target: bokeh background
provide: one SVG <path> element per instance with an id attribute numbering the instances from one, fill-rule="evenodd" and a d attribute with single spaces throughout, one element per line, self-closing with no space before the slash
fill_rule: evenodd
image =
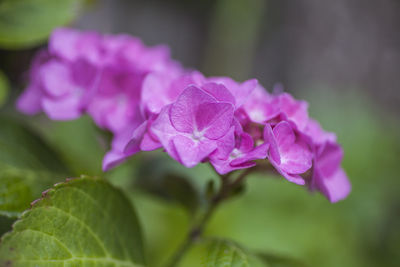
<path id="1" fill-rule="evenodd" d="M 93 0 L 80 3 L 68 25 L 78 28 L 95 30 L 106 33 L 127 33 L 140 37 L 147 45 L 166 44 L 170 46 L 173 57 L 183 63 L 185 67 L 199 69 L 207 75 L 228 75 L 239 81 L 255 77 L 270 91 L 277 83 L 296 97 L 308 101 L 310 114 L 319 120 L 325 129 L 336 132 L 345 152 L 344 167 L 352 183 L 352 192 L 347 199 L 332 205 L 320 195 L 307 192 L 304 188 L 273 177 L 258 175 L 248 178 L 245 194 L 222 205 L 206 230 L 206 235 L 226 237 L 234 240 L 253 250 L 297 258 L 310 266 L 400 266 L 400 260 L 400 102 L 400 0 L 365 1 L 269 0 Z M 0 91 L 0 98 L 4 102 L 0 110 L 1 115 L 23 123 L 38 133 L 47 142 L 53 146 L 76 174 L 82 173 L 103 176 L 126 190 L 139 214 L 145 236 L 149 265 L 159 267 L 182 240 L 188 228 L 190 220 L 182 207 L 157 191 L 158 173 L 149 173 L 149 165 L 190 176 L 189 180 L 199 191 L 204 190 L 207 181 L 216 177 L 207 165 L 185 170 L 160 152 L 138 156 L 107 174 L 101 173 L 101 159 L 107 149 L 107 137 L 98 130 L 88 118 L 65 122 L 54 122 L 41 115 L 30 118 L 17 113 L 13 104 L 26 83 L 26 75 L 32 55 L 46 43 L 45 37 L 24 47 L 10 45 L 0 50 L 1 87 L 10 89 Z M 195 247 L 180 266 L 197 266 L 200 253 Z M 1 231 L 8 229 L 9 222 L 0 219 Z"/>

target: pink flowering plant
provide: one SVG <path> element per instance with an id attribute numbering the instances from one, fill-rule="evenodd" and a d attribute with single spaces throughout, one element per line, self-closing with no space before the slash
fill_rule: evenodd
<path id="1" fill-rule="evenodd" d="M 165 46 L 147 47 L 139 39 L 126 35 L 104 35 L 94 32 L 86 32 L 60 27 L 51 34 L 48 47 L 35 56 L 29 74 L 29 84 L 16 102 L 17 110 L 28 115 L 33 115 L 43 112 L 52 120 L 74 120 L 85 114 L 90 116 L 98 127 L 112 134 L 109 150 L 104 156 L 102 164 L 104 172 L 117 167 L 129 158 L 146 151 L 159 150 L 164 152 L 181 165 L 190 168 L 205 163 L 215 170 L 219 178 L 219 189 L 210 189 L 201 208 L 189 212 L 194 213 L 192 226 L 182 244 L 165 264 L 176 267 L 195 243 L 205 238 L 203 233 L 207 223 L 221 203 L 239 194 L 247 179 L 254 173 L 267 175 L 272 173 L 312 192 L 316 191 L 322 194 L 332 203 L 342 200 L 350 193 L 351 185 L 341 165 L 343 150 L 337 142 L 335 134 L 323 130 L 317 121 L 309 117 L 307 102 L 295 99 L 292 95 L 282 92 L 269 93 L 256 79 L 238 82 L 228 77 L 206 77 L 200 72 L 186 69 L 170 58 L 169 51 Z M 109 188 L 106 182 L 98 178 L 82 177 L 56 185 L 49 191 L 44 192 L 42 198 L 32 204 L 32 208 L 21 216 L 11 233 L 5 235 L 0 250 L 0 263 L 11 266 L 57 266 L 50 262 L 70 263 L 74 266 L 101 259 L 112 265 L 92 265 L 97 266 L 145 266 L 140 231 L 132 230 L 127 235 L 131 237 L 122 245 L 132 250 L 124 256 L 113 251 L 112 244 L 119 235 L 115 232 L 116 238 L 105 235 L 89 214 L 99 212 L 92 202 L 102 198 L 98 203 L 105 206 L 105 220 L 109 223 L 110 231 L 118 231 L 125 227 L 138 228 L 137 218 L 121 193 Z M 243 249 L 228 265 L 218 265 L 221 255 L 207 254 L 205 266 L 270 266 L 259 258 Z M 84 244 L 78 244 L 64 238 L 63 231 L 70 231 L 70 235 L 91 236 L 92 242 L 99 243 L 101 254 L 85 251 Z M 48 245 L 48 251 L 43 254 L 36 254 L 16 241 L 24 239 L 31 247 Z M 46 241 L 39 241 L 38 236 L 26 230 L 46 232 Z M 229 255 L 232 246 L 240 246 L 227 241 L 220 241 Z M 89 204 L 80 211 L 72 204 L 78 200 Z M 57 248 L 64 254 L 62 244 L 67 250 L 65 257 L 55 258 Z M 113 206 L 117 204 L 129 207 L 120 214 Z M 243 258 L 250 262 L 246 265 L 240 263 Z M 50 225 L 45 221 L 50 219 L 54 222 Z M 109 197 L 109 203 L 102 195 Z M 43 226 L 37 216 L 43 219 Z"/>

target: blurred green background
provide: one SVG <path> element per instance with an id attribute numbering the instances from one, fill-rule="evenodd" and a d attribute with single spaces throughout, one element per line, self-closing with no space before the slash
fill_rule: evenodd
<path id="1" fill-rule="evenodd" d="M 183 207 L 159 193 L 156 188 L 161 179 L 158 173 L 148 173 L 148 166 L 156 164 L 159 169 L 189 175 L 189 181 L 200 191 L 204 191 L 208 180 L 216 178 L 214 173 L 206 164 L 187 171 L 161 152 L 143 154 L 107 173 L 101 173 L 101 160 L 107 148 L 109 137 L 96 128 L 88 117 L 74 121 L 54 122 L 41 115 L 29 118 L 15 111 L 14 102 L 26 83 L 26 72 L 33 54 L 46 44 L 46 38 L 53 27 L 63 25 L 114 33 L 126 32 L 140 37 L 149 45 L 164 43 L 170 45 L 173 57 L 183 62 L 186 67 L 197 68 L 209 75 L 228 75 L 238 80 L 256 77 L 269 91 L 277 81 L 283 84 L 286 90 L 310 103 L 309 113 L 319 120 L 325 129 L 336 132 L 345 152 L 344 167 L 350 178 L 353 189 L 348 199 L 332 205 L 319 194 L 311 194 L 301 187 L 270 176 L 254 175 L 248 179 L 245 194 L 222 205 L 206 230 L 208 236 L 227 237 L 252 250 L 297 258 L 311 266 L 400 266 L 400 180 L 398 163 L 400 159 L 399 89 L 400 49 L 400 2 L 396 0 L 369 1 L 255 0 L 183 0 L 89 1 L 67 0 L 57 1 L 2 0 L 0 7 L 0 117 L 20 123 L 40 135 L 70 168 L 62 173 L 98 175 L 105 177 L 126 191 L 138 211 L 145 236 L 149 266 L 159 267 L 181 242 L 188 228 L 190 220 Z M 181 266 L 200 266 L 201 245 L 190 251 Z M 9 228 L 11 221 L 0 216 L 0 234 Z M 7 153 L 7 147 L 0 146 L 0 153 Z"/>

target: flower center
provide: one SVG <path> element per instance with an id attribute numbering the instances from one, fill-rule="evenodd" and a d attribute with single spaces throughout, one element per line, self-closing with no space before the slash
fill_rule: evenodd
<path id="1" fill-rule="evenodd" d="M 203 137 L 203 133 L 197 130 L 194 130 L 193 135 L 192 133 L 192 138 L 197 141 L 200 141 Z"/>
<path id="2" fill-rule="evenodd" d="M 241 151 L 239 149 L 235 148 L 234 148 L 230 155 L 230 159 L 235 159 L 241 155 Z"/>

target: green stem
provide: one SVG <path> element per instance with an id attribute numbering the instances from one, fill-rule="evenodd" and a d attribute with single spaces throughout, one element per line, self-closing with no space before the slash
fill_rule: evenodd
<path id="1" fill-rule="evenodd" d="M 206 210 L 200 218 L 194 225 L 189 232 L 184 241 L 177 250 L 174 254 L 169 262 L 165 267 L 176 267 L 184 255 L 190 248 L 197 239 L 202 235 L 206 225 L 214 213 L 219 204 L 230 197 L 230 193 L 237 187 L 240 186 L 246 176 L 254 170 L 254 168 L 250 168 L 243 171 L 234 181 L 230 182 L 229 180 L 229 176 L 225 175 L 219 175 L 221 179 L 221 185 L 219 191 L 212 197 Z"/>

